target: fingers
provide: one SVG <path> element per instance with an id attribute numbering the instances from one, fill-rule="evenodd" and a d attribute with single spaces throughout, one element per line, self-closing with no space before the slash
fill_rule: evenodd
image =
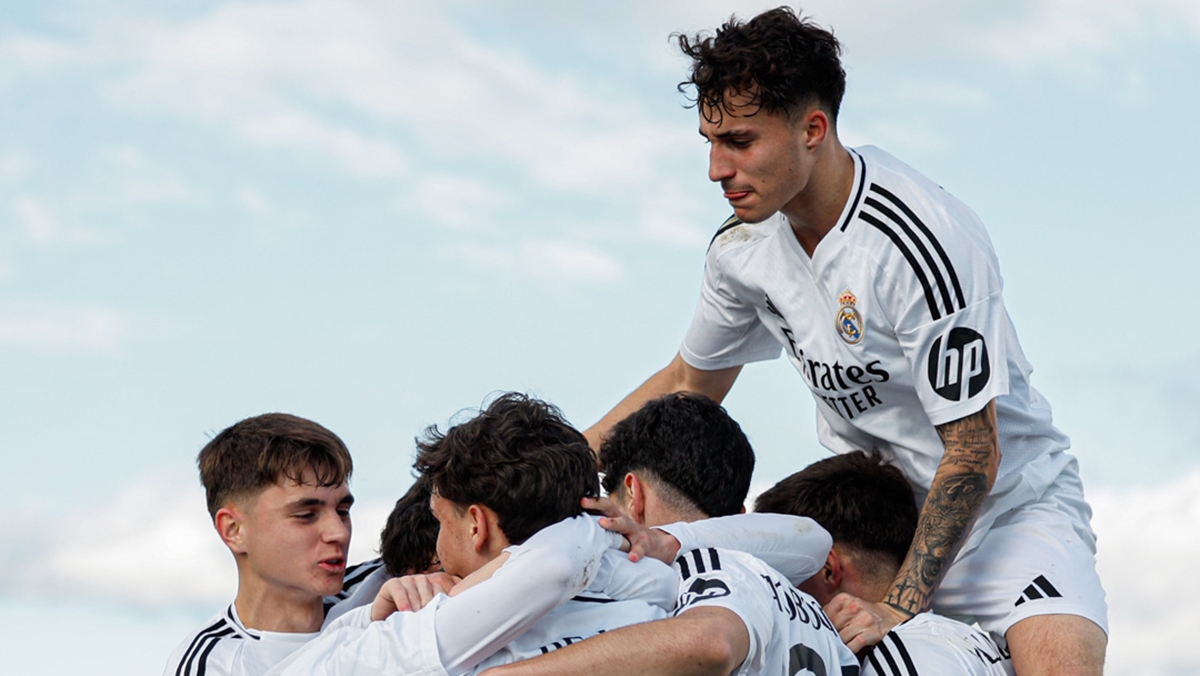
<path id="1" fill-rule="evenodd" d="M 440 593 L 449 593 L 459 579 L 441 572 L 427 575 L 414 575 L 391 579 L 385 582 L 372 605 L 371 618 L 376 621 L 384 619 L 395 612 L 416 611 L 421 609 Z"/>
<path id="2" fill-rule="evenodd" d="M 879 643 L 890 629 L 898 623 L 897 618 L 881 609 L 879 604 L 871 603 L 845 593 L 839 593 L 825 607 L 826 614 L 834 625 L 843 641 L 856 654 L 866 648 Z"/>
<path id="3" fill-rule="evenodd" d="M 594 498 L 585 498 L 581 499 L 581 505 L 585 511 L 602 516 L 611 517 L 617 517 L 621 515 L 615 504 L 608 497 Z"/>

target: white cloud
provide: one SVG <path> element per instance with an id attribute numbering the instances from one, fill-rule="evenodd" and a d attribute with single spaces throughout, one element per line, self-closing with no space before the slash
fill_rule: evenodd
<path id="1" fill-rule="evenodd" d="M 14 200 L 11 207 L 14 215 L 29 242 L 42 246 L 85 246 L 105 243 L 113 241 L 113 234 L 89 228 L 63 224 L 63 219 L 56 209 L 36 198 L 25 196 Z"/>
<path id="2" fill-rule="evenodd" d="M 17 150 L 0 154 L 0 182 L 9 183 L 16 182 L 22 179 L 27 175 L 34 164 L 33 156 L 29 152 Z"/>
<path id="3" fill-rule="evenodd" d="M 624 277 L 624 268 L 618 260 L 595 245 L 558 239 L 535 239 L 523 240 L 510 247 L 500 248 L 473 242 L 461 242 L 446 250 L 448 256 L 458 259 L 475 268 L 498 274 L 552 282 L 606 284 L 618 281 Z"/>
<path id="4" fill-rule="evenodd" d="M 431 223 L 465 231 L 486 231 L 495 229 L 501 217 L 502 212 L 515 206 L 515 200 L 506 192 L 487 181 L 467 176 L 448 174 L 435 174 L 415 180 L 408 191 L 394 202 L 394 209 L 408 218 L 417 215 Z"/>
<path id="5" fill-rule="evenodd" d="M 216 535 L 205 507 L 203 491 L 198 485 L 172 485 L 168 482 L 144 482 L 125 489 L 110 502 L 52 519 L 38 519 L 27 513 L 1 514 L 0 559 L 8 572 L 0 586 L 0 593 L 37 597 L 104 599 L 145 606 L 213 605 L 232 599 L 237 589 L 236 569 L 232 557 Z M 351 562 L 377 557 L 378 535 L 391 509 L 391 503 L 356 505 L 353 511 L 355 533 L 350 552 Z"/>
<path id="6" fill-rule="evenodd" d="M 273 202 L 266 197 L 256 188 L 249 186 L 243 186 L 238 191 L 236 197 L 238 203 L 245 209 L 253 215 L 261 217 L 271 216 L 275 214 L 277 210 Z"/>
<path id="7" fill-rule="evenodd" d="M 132 345 L 154 339 L 169 331 L 170 327 L 162 321 L 143 318 L 128 312 L 102 306 L 72 304 L 30 299 L 0 299 L 0 347 L 53 355 L 74 354 L 119 354 Z"/>
<path id="8" fill-rule="evenodd" d="M 1200 618 L 1195 611 L 1194 601 L 1200 598 L 1200 579 L 1194 574 L 1196 561 L 1200 559 L 1200 540 L 1194 535 L 1200 531 L 1200 472 L 1194 472 L 1170 484 L 1123 490 L 1108 489 L 1088 492 L 1094 511 L 1093 525 L 1098 535 L 1098 567 L 1108 595 L 1111 636 L 1106 674 L 1200 673 L 1200 658 L 1190 644 L 1200 630 Z"/>

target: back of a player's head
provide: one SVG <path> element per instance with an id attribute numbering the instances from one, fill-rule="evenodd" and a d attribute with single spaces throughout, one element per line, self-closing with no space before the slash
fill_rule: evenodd
<path id="1" fill-rule="evenodd" d="M 425 573 L 437 562 L 436 546 L 439 530 L 439 522 L 430 509 L 431 483 L 427 476 L 420 476 L 405 494 L 398 500 L 389 516 L 381 533 L 380 556 L 388 572 L 395 577 Z"/>
<path id="2" fill-rule="evenodd" d="M 415 468 L 431 481 L 433 490 L 441 497 L 463 507 L 481 503 L 497 513 L 500 528 L 511 543 L 518 544 L 546 526 L 582 512 L 581 498 L 599 496 L 599 484 L 595 458 L 582 434 L 568 423 L 557 408 L 545 402 L 517 393 L 505 393 L 472 419 L 450 427 L 443 435 L 434 425 L 427 429 L 423 439 L 419 439 Z"/>
<path id="3" fill-rule="evenodd" d="M 681 91 L 690 86 L 695 88 L 695 99 L 704 114 L 714 120 L 728 110 L 730 97 L 744 94 L 753 97 L 749 104 L 753 109 L 740 114 L 751 114 L 757 109 L 790 115 L 803 112 L 808 106 L 818 105 L 835 123 L 845 89 L 845 73 L 840 62 L 841 46 L 833 34 L 807 19 L 800 18 L 787 6 L 763 12 L 746 23 L 732 16 L 713 36 L 697 35 L 676 35 L 680 48 L 693 62 L 689 78 L 679 85 Z"/>
<path id="4" fill-rule="evenodd" d="M 200 451 L 197 461 L 209 511 L 213 516 L 230 501 L 250 497 L 271 485 L 288 481 L 300 483 L 310 480 L 318 486 L 337 486 L 347 481 L 352 473 L 352 461 L 347 448 L 339 437 L 321 425 L 306 419 L 284 413 L 269 413 L 242 420 L 219 433 Z"/>
<path id="5" fill-rule="evenodd" d="M 835 544 L 849 545 L 861 551 L 887 555 L 889 567 L 899 567 L 907 554 L 915 532 L 918 514 L 911 486 L 898 468 L 885 462 L 877 451 L 870 453 L 857 451 L 823 459 L 784 479 L 758 497 L 754 511 L 807 516 L 829 531 Z"/>
<path id="6" fill-rule="evenodd" d="M 740 427 L 719 404 L 699 394 L 675 393 L 648 402 L 640 409 L 615 425 L 601 445 L 600 458 L 605 475 L 604 486 L 610 494 L 621 490 L 623 479 L 630 472 L 649 482 L 668 503 L 685 501 L 674 506 L 682 511 L 697 510 L 705 516 L 723 516 L 742 512 L 755 462 L 754 452 Z"/>

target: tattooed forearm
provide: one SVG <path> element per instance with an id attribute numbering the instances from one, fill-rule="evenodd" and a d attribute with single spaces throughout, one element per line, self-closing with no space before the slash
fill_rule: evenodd
<path id="1" fill-rule="evenodd" d="M 996 430 L 994 401 L 980 412 L 938 427 L 945 451 L 919 518 L 916 534 L 908 555 L 885 602 L 894 607 L 915 614 L 927 608 L 930 597 L 960 547 L 995 479 L 1000 455 Z"/>

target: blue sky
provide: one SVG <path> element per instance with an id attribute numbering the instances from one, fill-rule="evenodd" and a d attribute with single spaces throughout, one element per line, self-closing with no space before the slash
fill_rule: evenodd
<path id="1" fill-rule="evenodd" d="M 731 13 L 747 16 L 771 5 L 745 2 L 332 2 L 97 2 L 12 3 L 0 13 L 0 453 L 13 478 L 0 501 L 0 558 L 14 573 L 0 587 L 1 641 L 29 643 L 51 626 L 89 626 L 100 612 L 142 642 L 145 668 L 155 670 L 181 635 L 232 595 L 231 564 L 207 528 L 192 461 L 209 436 L 239 419 L 274 409 L 311 417 L 342 435 L 356 457 L 358 551 L 369 552 L 380 515 L 408 483 L 413 436 L 502 390 L 526 390 L 553 401 L 584 427 L 673 355 L 693 311 L 707 238 L 731 211 L 705 176 L 706 149 L 675 85 L 686 68 L 667 36 L 716 26 Z M 849 83 L 839 125 L 844 141 L 882 146 L 972 205 L 990 229 L 1005 274 L 1007 306 L 1060 426 L 1072 437 L 1097 513 L 1102 570 L 1134 570 L 1130 551 L 1151 522 L 1197 532 L 1200 509 L 1188 490 L 1200 470 L 1198 301 L 1192 253 L 1200 242 L 1193 208 L 1200 77 L 1200 6 L 1185 0 L 981 3 L 825 1 L 803 7 L 843 39 Z M 748 367 L 726 404 L 750 434 L 760 457 L 756 480 L 764 485 L 821 456 L 804 385 L 783 361 Z M 1111 673 L 1139 673 L 1133 646 L 1155 645 L 1163 666 L 1194 658 L 1168 650 L 1169 593 L 1139 587 L 1116 572 L 1106 578 L 1114 611 Z"/>

